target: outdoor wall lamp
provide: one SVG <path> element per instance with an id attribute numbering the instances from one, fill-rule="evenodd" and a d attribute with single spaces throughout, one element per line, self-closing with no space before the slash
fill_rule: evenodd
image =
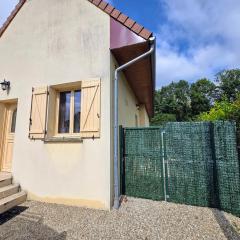
<path id="1" fill-rule="evenodd" d="M 137 111 L 138 110 L 140 110 L 140 104 L 136 104 Z"/>
<path id="2" fill-rule="evenodd" d="M 7 90 L 7 92 L 10 88 L 10 82 L 5 80 L 4 78 L 4 81 L 0 83 L 1 85 L 1 87 L 3 91 Z"/>

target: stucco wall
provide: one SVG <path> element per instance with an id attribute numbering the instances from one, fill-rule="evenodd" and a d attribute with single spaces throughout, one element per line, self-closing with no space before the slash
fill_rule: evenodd
<path id="1" fill-rule="evenodd" d="M 127 81 L 126 76 L 122 73 L 120 73 L 118 82 L 119 86 L 119 91 L 118 100 L 119 104 L 118 108 L 119 114 L 119 125 L 122 125 L 124 127 L 136 127 L 136 115 L 138 120 L 138 127 L 149 127 L 149 118 L 146 109 L 144 105 L 139 106 L 139 108 L 135 105 L 139 105 L 135 95 Z M 112 88 L 111 93 L 111 118 L 112 116 L 111 124 L 111 198 L 113 203 L 114 193 L 114 177 L 113 172 L 114 174 L 113 166 L 114 168 L 113 161 L 113 143 L 114 117 L 113 113 L 114 107 L 113 109 L 114 97 L 114 74 L 115 70 L 118 66 L 117 62 L 113 55 L 111 55 L 111 83 L 112 81 L 111 88 Z M 120 176 L 120 161 L 119 163 L 119 178 Z M 120 150 L 119 152 L 119 159 L 120 157 Z M 120 177 L 119 180 L 120 183 Z"/>
<path id="2" fill-rule="evenodd" d="M 0 91 L 0 100 L 18 98 L 18 111 L 13 160 L 13 174 L 16 181 L 20 182 L 22 188 L 27 190 L 30 199 L 36 199 L 45 201 L 104 208 L 110 209 L 111 204 L 112 188 L 110 184 L 111 151 L 110 147 L 111 133 L 110 119 L 111 115 L 111 103 L 110 58 L 110 17 L 97 8 L 86 0 L 28 0 L 9 27 L 0 39 L 0 79 L 5 78 L 11 82 L 11 90 L 8 96 L 5 92 Z M 81 143 L 45 143 L 41 141 L 32 141 L 28 139 L 29 118 L 31 99 L 31 88 L 36 87 L 78 81 L 101 76 L 101 139 L 86 139 Z"/>
<path id="3" fill-rule="evenodd" d="M 124 127 L 144 127 L 149 126 L 149 118 L 144 105 L 139 105 L 139 103 L 126 78 L 124 74 L 120 72 L 119 81 L 119 125 L 121 125 Z"/>

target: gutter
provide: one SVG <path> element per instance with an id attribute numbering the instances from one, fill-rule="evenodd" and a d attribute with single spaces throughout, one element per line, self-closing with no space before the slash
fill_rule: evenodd
<path id="1" fill-rule="evenodd" d="M 123 71 L 125 69 L 139 61 L 151 55 L 152 66 L 152 75 L 153 87 L 155 90 L 155 75 L 156 77 L 155 71 L 156 67 L 155 66 L 156 46 L 156 38 L 151 36 L 150 41 L 151 46 L 150 50 L 136 58 L 119 67 L 115 70 L 114 89 L 114 208 L 117 209 L 119 208 L 120 202 L 119 180 L 119 168 L 118 164 L 119 144 L 119 138 L 118 107 L 118 81 L 119 73 Z"/>
<path id="2" fill-rule="evenodd" d="M 156 45 L 156 38 L 154 37 L 154 52 L 155 53 L 151 54 L 152 72 L 152 84 L 153 88 L 152 90 L 154 94 L 153 93 L 152 106 L 152 116 L 150 116 L 151 119 L 154 115 L 154 98 L 155 94 L 156 82 L 156 48 L 157 50 Z"/>

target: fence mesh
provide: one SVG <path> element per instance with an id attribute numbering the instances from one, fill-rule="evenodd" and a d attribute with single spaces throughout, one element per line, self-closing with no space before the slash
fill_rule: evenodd
<path id="1" fill-rule="evenodd" d="M 240 216 L 240 189 L 239 162 L 236 141 L 236 128 L 234 123 L 228 122 L 213 122 L 215 123 L 203 122 L 191 123 L 170 123 L 158 128 L 126 128 L 124 131 L 124 165 L 123 169 L 124 181 L 124 193 L 130 196 L 162 200 L 167 197 L 168 201 L 193 205 L 200 206 L 216 207 Z"/>
<path id="2" fill-rule="evenodd" d="M 124 164 L 125 174 L 125 191 L 126 195 L 134 196 L 135 197 L 148 198 L 156 200 L 161 200 L 164 198 L 162 182 L 163 174 L 162 176 L 161 152 L 162 152 L 161 147 L 161 128 L 147 128 L 145 129 L 128 129 L 125 133 L 125 159 Z"/>
<path id="3" fill-rule="evenodd" d="M 214 135 L 215 149 L 216 167 L 217 185 L 218 187 L 216 193 L 217 199 L 219 203 L 219 208 L 224 210 L 228 212 L 231 212 L 239 216 L 240 216 L 240 186 L 239 182 L 240 178 L 239 173 L 239 162 L 236 143 L 236 129 L 235 124 L 228 122 L 216 122 L 214 125 Z"/>
<path id="4" fill-rule="evenodd" d="M 169 200 L 173 202 L 202 206 L 213 206 L 213 188 L 212 184 L 213 180 L 212 176 L 213 168 L 212 152 L 210 147 L 211 143 L 210 138 L 210 129 L 208 124 L 203 122 L 204 123 L 168 123 L 165 128 L 166 134 L 165 141 L 166 139 L 166 152 L 168 167 L 167 165 L 168 173 L 168 188 Z"/>

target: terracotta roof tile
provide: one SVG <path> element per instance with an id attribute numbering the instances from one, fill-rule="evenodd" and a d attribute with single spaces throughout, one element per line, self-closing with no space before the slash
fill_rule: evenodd
<path id="1" fill-rule="evenodd" d="M 135 33 L 145 39 L 148 39 L 152 36 L 152 32 L 151 32 L 127 16 L 122 13 L 118 10 L 103 0 L 87 0 L 91 3 L 95 5 L 100 9 L 111 16 L 112 17 Z M 6 21 L 0 29 L 0 38 L 4 32 L 22 7 L 27 0 L 19 0 L 19 2 Z"/>
<path id="2" fill-rule="evenodd" d="M 122 13 L 121 13 L 117 20 L 122 23 L 123 23 L 129 18 L 127 16 Z"/>
<path id="3" fill-rule="evenodd" d="M 6 30 L 9 25 L 17 14 L 26 1 L 27 0 L 20 0 L 18 4 L 17 4 L 15 8 L 11 13 L 10 15 L 0 29 L 0 38 Z"/>
<path id="4" fill-rule="evenodd" d="M 140 25 L 137 23 L 135 23 L 132 28 L 132 29 L 135 33 L 139 34 L 144 27 Z"/>
<path id="5" fill-rule="evenodd" d="M 114 7 L 109 4 L 108 4 L 106 8 L 104 10 L 106 13 L 110 15 L 114 9 Z"/>
<path id="6" fill-rule="evenodd" d="M 128 18 L 124 24 L 125 26 L 131 29 L 135 23 L 135 21 L 130 18 Z"/>
<path id="7" fill-rule="evenodd" d="M 147 29 L 143 28 L 141 32 L 139 33 L 139 37 L 140 36 L 146 39 L 149 39 L 153 34 L 149 31 Z"/>
<path id="8" fill-rule="evenodd" d="M 92 3 L 97 6 L 100 4 L 101 0 L 93 0 Z"/>
<path id="9" fill-rule="evenodd" d="M 106 2 L 102 1 L 99 5 L 99 8 L 103 10 L 105 9 L 108 4 Z"/>
<path id="10" fill-rule="evenodd" d="M 112 17 L 116 19 L 119 17 L 120 13 L 120 11 L 116 9 L 115 8 L 111 14 Z"/>
<path id="11" fill-rule="evenodd" d="M 122 24 L 138 35 L 145 39 L 149 39 L 153 34 L 148 30 L 127 16 L 122 13 L 118 10 L 109 4 L 108 4 L 103 0 L 102 0 L 98 7 L 108 14 Z M 93 4 L 94 2 L 99 0 L 93 0 Z"/>

